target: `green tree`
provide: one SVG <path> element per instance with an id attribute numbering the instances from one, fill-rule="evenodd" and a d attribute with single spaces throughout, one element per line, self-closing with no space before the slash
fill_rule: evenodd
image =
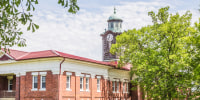
<path id="1" fill-rule="evenodd" d="M 20 26 L 19 26 L 20 24 L 24 25 L 28 24 L 27 29 L 29 31 L 36 32 L 34 31 L 40 27 L 34 23 L 33 24 L 32 18 L 33 14 L 32 16 L 31 12 L 35 11 L 35 7 L 34 6 L 38 4 L 38 0 L 0 0 L 0 50 L 3 46 L 3 48 L 7 48 L 11 47 L 15 45 L 21 46 L 25 46 L 25 39 L 24 39 L 20 36 L 24 33 L 21 30 Z M 63 7 L 68 8 L 68 12 L 71 13 L 75 14 L 79 9 L 79 8 L 77 5 L 77 0 L 58 0 L 58 4 L 59 4 Z"/>
<path id="2" fill-rule="evenodd" d="M 166 7 L 159 9 L 157 14 L 152 11 L 147 14 L 152 18 L 153 25 L 146 26 L 139 29 L 135 29 L 126 31 L 116 38 L 116 44 L 112 45 L 111 52 L 114 53 L 116 52 L 120 57 L 120 67 L 127 63 L 132 64 L 131 74 L 137 77 L 131 82 L 135 85 L 138 85 L 143 88 L 144 92 L 143 98 L 146 94 L 147 98 L 152 98 L 156 100 L 160 99 L 163 100 L 171 100 L 174 98 L 190 98 L 192 94 L 190 90 L 194 87 L 193 81 L 194 77 L 193 70 L 194 68 L 190 65 L 192 61 L 193 43 L 192 45 L 193 37 L 196 32 L 194 27 L 191 27 L 191 23 L 190 23 L 192 15 L 188 10 L 184 15 L 179 15 L 179 13 L 174 14 L 168 14 L 169 7 Z"/>

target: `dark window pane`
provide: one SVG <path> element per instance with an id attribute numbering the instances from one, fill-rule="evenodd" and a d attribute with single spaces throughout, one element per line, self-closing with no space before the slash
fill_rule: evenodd
<path id="1" fill-rule="evenodd" d="M 46 88 L 46 83 L 42 83 L 42 88 Z"/>
<path id="2" fill-rule="evenodd" d="M 34 88 L 37 88 L 37 83 L 34 83 Z"/>
<path id="3" fill-rule="evenodd" d="M 12 90 L 13 85 L 10 85 L 10 90 Z"/>

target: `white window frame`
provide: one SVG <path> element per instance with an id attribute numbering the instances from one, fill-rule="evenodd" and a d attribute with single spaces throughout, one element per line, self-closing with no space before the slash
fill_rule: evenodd
<path id="1" fill-rule="evenodd" d="M 127 83 L 123 82 L 123 91 L 125 94 L 126 90 L 126 84 Z"/>
<path id="2" fill-rule="evenodd" d="M 90 91 L 89 82 L 90 84 L 90 77 L 86 75 L 86 85 L 85 83 L 86 87 L 86 91 Z M 88 80 L 88 81 L 87 82 L 87 80 Z"/>
<path id="3" fill-rule="evenodd" d="M 38 90 L 38 75 L 33 75 L 32 78 L 32 91 L 34 91 Z M 37 88 L 33 88 L 36 86 L 34 86 L 35 80 L 34 82 L 35 78 L 36 76 L 37 78 Z"/>
<path id="4" fill-rule="evenodd" d="M 40 90 L 46 90 L 46 75 L 41 75 L 40 78 Z M 43 88 L 43 82 L 42 78 L 45 77 L 45 88 Z"/>
<path id="5" fill-rule="evenodd" d="M 46 91 L 46 74 L 48 73 L 44 72 L 40 72 L 40 91 Z M 42 81 L 42 77 L 45 77 L 45 88 L 43 88 Z"/>
<path id="6" fill-rule="evenodd" d="M 115 81 L 112 81 L 112 90 L 114 94 L 115 92 Z"/>
<path id="7" fill-rule="evenodd" d="M 70 72 L 66 72 L 66 89 L 67 91 L 71 91 L 71 77 L 72 73 Z M 67 80 L 68 78 L 69 76 L 69 81 Z M 68 85 L 70 86 L 67 86 Z"/>
<path id="8" fill-rule="evenodd" d="M 97 92 L 101 92 L 101 76 L 97 76 Z"/>
<path id="9" fill-rule="evenodd" d="M 82 76 L 80 76 L 80 91 L 84 91 L 84 83 L 83 85 L 84 81 L 84 77 Z M 82 83 L 81 81 L 82 78 Z M 82 85 L 82 89 L 81 87 Z"/>
<path id="10" fill-rule="evenodd" d="M 126 82 L 126 93 L 129 93 L 129 89 L 128 84 L 130 83 Z"/>
<path id="11" fill-rule="evenodd" d="M 117 94 L 119 91 L 119 87 L 120 89 L 119 84 L 119 82 L 117 82 L 116 86 L 117 90 Z"/>
<path id="12" fill-rule="evenodd" d="M 71 90 L 71 75 L 67 75 L 66 78 L 66 90 Z M 68 79 L 69 79 L 69 80 L 68 81 Z"/>
<path id="13" fill-rule="evenodd" d="M 12 91 L 10 88 L 10 86 L 11 84 L 13 89 L 13 79 L 9 79 L 8 80 L 8 91 Z M 12 84 L 9 82 L 12 80 Z"/>

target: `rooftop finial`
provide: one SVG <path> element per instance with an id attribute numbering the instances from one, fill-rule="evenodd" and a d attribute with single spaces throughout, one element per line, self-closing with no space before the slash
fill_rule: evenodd
<path id="1" fill-rule="evenodd" d="M 116 14 L 116 8 L 114 6 L 114 14 Z"/>

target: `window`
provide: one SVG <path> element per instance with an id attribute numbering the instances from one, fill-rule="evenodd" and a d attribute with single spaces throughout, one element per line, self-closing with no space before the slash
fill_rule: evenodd
<path id="1" fill-rule="evenodd" d="M 114 93 L 115 91 L 115 81 L 112 81 L 112 89 Z"/>
<path id="2" fill-rule="evenodd" d="M 42 89 L 46 89 L 46 77 L 47 76 L 41 75 L 41 84 L 40 88 Z"/>
<path id="3" fill-rule="evenodd" d="M 97 92 L 100 92 L 100 78 L 98 78 L 97 81 Z"/>
<path id="4" fill-rule="evenodd" d="M 37 90 L 38 86 L 38 76 L 33 76 L 33 78 L 32 89 Z"/>
<path id="5" fill-rule="evenodd" d="M 113 22 L 111 22 L 111 28 L 113 28 Z"/>
<path id="6" fill-rule="evenodd" d="M 126 92 L 128 93 L 129 92 L 128 83 L 127 81 L 126 88 Z"/>
<path id="7" fill-rule="evenodd" d="M 70 90 L 70 88 L 71 76 L 69 75 L 67 75 L 66 80 L 66 89 L 69 90 Z"/>
<path id="8" fill-rule="evenodd" d="M 118 22 L 114 25 L 116 25 L 116 28 L 118 28 Z"/>
<path id="9" fill-rule="evenodd" d="M 86 80 L 86 91 L 89 91 L 89 77 L 87 77 Z"/>
<path id="10" fill-rule="evenodd" d="M 126 83 L 124 81 L 123 86 L 123 92 L 125 92 L 126 87 Z"/>
<path id="11" fill-rule="evenodd" d="M 83 77 L 80 77 L 80 91 L 83 91 Z"/>
<path id="12" fill-rule="evenodd" d="M 9 91 L 13 89 L 13 80 L 8 80 L 8 89 Z"/>
<path id="13" fill-rule="evenodd" d="M 117 82 L 117 92 L 119 92 L 119 82 Z"/>

